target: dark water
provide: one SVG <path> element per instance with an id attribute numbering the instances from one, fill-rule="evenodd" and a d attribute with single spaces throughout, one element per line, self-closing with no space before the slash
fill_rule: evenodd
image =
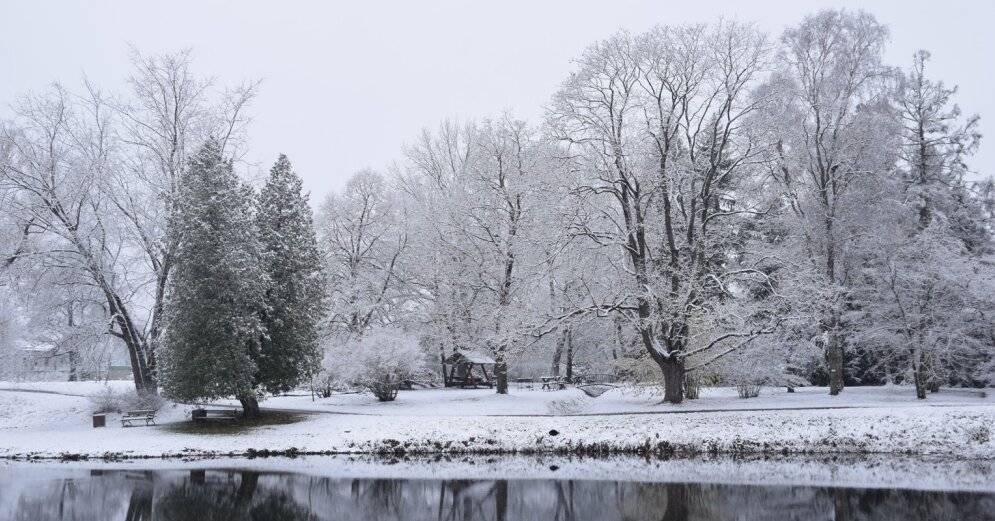
<path id="1" fill-rule="evenodd" d="M 694 483 L 656 483 L 574 480 L 470 480 L 346 479 L 289 473 L 273 473 L 238 470 L 149 471 L 131 470 L 48 470 L 40 472 L 0 468 L 0 518 L 15 520 L 157 520 L 162 521 L 279 520 L 453 520 L 572 520 L 595 521 L 620 520 L 709 521 L 742 520 L 897 520 L 966 521 L 995 519 L 995 494 L 905 490 L 729 485 Z"/>

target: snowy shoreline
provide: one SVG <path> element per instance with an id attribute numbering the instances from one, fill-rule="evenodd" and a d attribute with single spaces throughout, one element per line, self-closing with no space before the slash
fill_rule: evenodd
<path id="1" fill-rule="evenodd" d="M 533 418 L 485 418 L 363 417 L 347 415 L 312 415 L 295 424 L 257 428 L 248 433 L 230 436 L 206 434 L 178 434 L 154 428 L 137 428 L 115 431 L 94 429 L 75 432 L 0 432 L 0 457 L 7 459 L 110 460 L 141 458 L 183 458 L 283 456 L 349 454 L 410 455 L 447 454 L 535 454 L 687 456 L 728 454 L 733 455 L 763 454 L 772 455 L 867 454 L 928 455 L 959 459 L 995 460 L 991 428 L 995 423 L 995 408 L 982 406 L 891 412 L 878 410 L 772 411 L 760 417 L 748 412 L 688 414 L 676 416 L 549 417 Z"/>
<path id="2" fill-rule="evenodd" d="M 678 406 L 660 405 L 658 397 L 611 392 L 595 400 L 578 398 L 577 389 L 552 392 L 519 391 L 502 397 L 490 391 L 434 390 L 403 393 L 397 402 L 383 404 L 363 395 L 341 395 L 313 402 L 306 396 L 278 396 L 265 401 L 266 408 L 295 411 L 295 422 L 253 427 L 227 434 L 184 431 L 191 406 L 169 405 L 156 417 L 160 426 L 121 428 L 116 416 L 108 416 L 108 427 L 96 430 L 89 425 L 90 402 L 85 396 L 94 392 L 86 383 L 27 385 L 21 391 L 50 390 L 60 394 L 11 391 L 0 392 L 0 459 L 100 460 L 353 454 L 410 455 L 451 454 L 535 454 L 687 456 L 728 454 L 733 455 L 862 454 L 927 455 L 960 460 L 995 460 L 995 403 L 991 396 L 952 391 L 938 393 L 926 401 L 915 401 L 904 389 L 870 388 L 848 390 L 844 400 L 829 398 L 819 389 L 806 389 L 789 395 L 771 390 L 759 399 L 739 400 L 724 389 L 711 390 L 700 400 Z M 854 408 L 825 408 L 832 404 Z"/>

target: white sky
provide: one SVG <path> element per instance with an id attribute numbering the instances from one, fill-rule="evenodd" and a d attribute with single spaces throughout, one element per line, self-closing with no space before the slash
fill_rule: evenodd
<path id="1" fill-rule="evenodd" d="M 892 64 L 907 66 L 915 49 L 925 48 L 933 52 L 932 76 L 960 86 L 959 102 L 965 112 L 982 114 L 982 132 L 995 126 L 995 96 L 993 92 L 995 0 L 734 1 L 728 0 L 637 1 L 601 0 L 457 2 L 371 1 L 332 2 L 218 1 L 66 1 L 0 0 L 0 116 L 9 115 L 8 105 L 17 95 L 57 80 L 76 87 L 83 72 L 99 84 L 116 88 L 128 72 L 127 45 L 132 44 L 146 53 L 194 48 L 196 70 L 229 85 L 260 77 L 265 82 L 253 108 L 250 159 L 267 168 L 281 152 L 288 155 L 317 201 L 342 184 L 352 172 L 365 167 L 381 168 L 400 156 L 401 145 L 413 139 L 423 126 L 433 127 L 444 117 L 488 117 L 509 109 L 522 118 L 539 119 L 546 102 L 572 68 L 570 61 L 589 44 L 621 28 L 639 32 L 655 24 L 709 21 L 721 16 L 756 22 L 776 38 L 784 27 L 798 23 L 804 15 L 825 7 L 859 7 L 871 12 L 892 29 L 888 57 Z M 971 166 L 985 175 L 995 173 L 995 145 L 985 141 Z"/>

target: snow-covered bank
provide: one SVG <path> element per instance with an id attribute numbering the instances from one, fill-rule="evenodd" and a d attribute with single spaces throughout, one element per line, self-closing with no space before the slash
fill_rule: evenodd
<path id="1" fill-rule="evenodd" d="M 512 404 L 546 399 L 546 409 L 565 408 L 565 400 L 575 400 L 576 390 L 497 397 L 490 391 L 458 391 L 448 395 L 468 403 L 473 415 L 454 415 L 460 408 L 452 402 L 438 401 L 418 405 L 420 393 L 445 396 L 446 391 L 417 391 L 403 394 L 395 404 L 367 405 L 367 414 L 328 413 L 329 402 L 315 402 L 312 412 L 295 423 L 265 426 L 227 435 L 175 431 L 175 424 L 186 421 L 189 406 L 170 405 L 159 414 L 160 426 L 123 428 L 111 417 L 107 428 L 91 429 L 88 398 L 32 392 L 0 391 L 0 456 L 8 458 L 56 458 L 65 456 L 95 458 L 137 457 L 216 456 L 262 453 L 575 453 L 579 454 L 644 453 L 671 455 L 698 454 L 806 454 L 873 453 L 934 455 L 966 459 L 995 459 L 995 410 L 989 397 L 959 392 L 942 393 L 930 401 L 889 402 L 892 390 L 881 389 L 876 396 L 868 390 L 853 409 L 796 409 L 806 405 L 819 406 L 814 394 L 791 405 L 788 399 L 746 400 L 716 398 L 706 406 L 722 412 L 695 411 L 696 404 L 678 406 L 654 405 L 654 411 L 683 414 L 646 414 L 647 410 L 625 409 L 640 404 L 618 405 L 616 409 L 579 416 L 487 416 L 488 412 L 503 409 L 472 404 L 495 403 L 508 410 L 525 409 Z M 283 397 L 266 401 L 268 407 L 305 408 L 304 397 Z M 753 407 L 779 405 L 781 409 L 754 411 L 729 410 L 742 405 Z M 575 403 L 611 404 L 611 397 Z M 619 400 L 659 401 L 652 397 L 615 398 Z M 477 402 L 466 398 L 476 392 Z M 435 416 L 425 411 L 434 406 Z"/>

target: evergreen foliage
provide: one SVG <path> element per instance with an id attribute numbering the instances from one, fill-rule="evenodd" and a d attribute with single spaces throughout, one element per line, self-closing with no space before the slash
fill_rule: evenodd
<path id="1" fill-rule="evenodd" d="M 302 182 L 285 155 L 279 156 L 259 197 L 256 219 L 264 262 L 271 284 L 266 293 L 267 310 L 262 317 L 268 334 L 262 342 L 258 366 L 258 380 L 261 387 L 269 392 L 282 392 L 292 389 L 316 370 L 320 365 L 319 325 L 324 315 L 324 278 L 308 196 L 302 190 Z"/>
<path id="2" fill-rule="evenodd" d="M 268 277 L 262 265 L 261 251 L 253 213 L 253 191 L 234 174 L 231 162 L 223 159 L 221 143 L 211 138 L 192 159 L 181 180 L 174 227 L 181 238 L 178 246 L 167 300 L 168 324 L 164 348 L 160 354 L 163 390 L 177 402 L 235 396 L 243 402 L 250 415 L 256 407 L 257 373 L 261 339 L 265 337 L 264 313 Z"/>

